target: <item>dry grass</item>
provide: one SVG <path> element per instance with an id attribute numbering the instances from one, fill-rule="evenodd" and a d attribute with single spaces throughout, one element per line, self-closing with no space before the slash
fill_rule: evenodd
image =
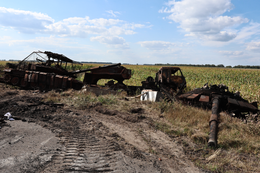
<path id="1" fill-rule="evenodd" d="M 5 61 L 0 61 L 0 66 L 5 66 L 7 62 Z"/>
<path id="2" fill-rule="evenodd" d="M 165 118 L 170 122 L 171 128 L 177 130 L 180 135 L 183 135 L 191 137 L 196 141 L 197 140 L 206 144 L 207 140 L 204 136 L 208 136 L 209 122 L 208 124 L 210 112 L 200 109 L 188 106 L 185 106 L 179 103 L 168 103 L 164 101 L 157 104 L 157 110 L 162 113 Z"/>
<path id="3" fill-rule="evenodd" d="M 153 114 L 158 116 L 156 117 L 165 117 L 154 123 L 154 127 L 172 137 L 176 140 L 180 140 L 190 159 L 194 161 L 196 165 L 201 168 L 215 172 L 260 172 L 260 126 L 253 123 L 245 123 L 239 119 L 231 117 L 225 113 L 221 113 L 220 120 L 218 138 L 218 148 L 215 149 L 207 147 L 209 131 L 209 119 L 212 111 L 206 111 L 202 109 L 192 107 L 178 103 L 171 103 L 164 101 L 155 103 L 151 102 L 140 102 L 139 100 L 135 99 L 128 101 L 123 101 L 120 97 L 116 105 L 112 105 L 109 109 L 116 109 L 125 112 L 130 112 L 131 109 L 138 107 L 145 109 L 145 113 L 150 115 Z M 193 144 L 190 143 L 192 140 Z"/>
<path id="4" fill-rule="evenodd" d="M 162 114 L 171 124 L 157 123 L 157 128 L 169 135 L 172 135 L 180 137 L 185 136 L 189 137 L 196 145 L 196 147 L 187 145 L 186 150 L 192 150 L 191 154 L 200 147 L 200 153 L 195 152 L 195 160 L 193 155 L 192 157 L 197 165 L 198 166 L 214 172 L 260 172 L 260 133 L 260 124 L 252 123 L 245 123 L 239 119 L 230 117 L 229 115 L 222 113 L 220 120 L 218 138 L 218 147 L 222 151 L 215 155 L 215 149 L 206 147 L 207 145 L 209 130 L 209 119 L 212 111 L 206 111 L 201 109 L 183 105 L 178 103 L 174 103 L 162 107 L 166 111 Z M 161 109 L 162 102 L 157 104 L 157 109 Z M 214 158 L 209 160 L 208 158 Z"/>
<path id="5" fill-rule="evenodd" d="M 6 63 L 2 61 L 0 61 L 0 77 L 3 77 L 4 73 L 2 70 L 5 68 Z"/>
<path id="6" fill-rule="evenodd" d="M 70 106 L 78 108 L 83 110 L 84 109 L 88 109 L 88 108 L 96 106 L 97 104 L 110 105 L 116 104 L 117 102 L 116 96 L 112 95 L 101 95 L 97 96 L 91 92 L 86 91 L 86 92 L 70 90 L 59 93 L 53 90 L 49 92 L 48 93 L 45 97 L 45 101 L 47 102 L 58 103 L 62 103 L 68 106 Z"/>
<path id="7" fill-rule="evenodd" d="M 260 153 L 260 137 L 259 139 L 260 133 L 260 126 L 255 124 L 246 124 L 242 122 L 238 119 L 232 118 L 233 119 L 227 118 L 226 118 L 220 123 L 219 128 L 219 137 L 218 142 L 219 140 L 219 145 L 221 148 L 228 149 L 230 148 L 235 149 L 239 152 L 258 154 Z"/>

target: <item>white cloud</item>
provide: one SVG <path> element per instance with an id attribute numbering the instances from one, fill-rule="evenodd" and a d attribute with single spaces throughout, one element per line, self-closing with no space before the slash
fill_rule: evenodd
<path id="1" fill-rule="evenodd" d="M 146 53 L 139 55 L 142 56 L 144 63 L 148 63 L 144 61 L 147 61 L 155 63 L 160 63 L 164 62 L 165 63 L 172 62 L 174 58 L 175 61 L 177 56 L 178 58 L 180 54 L 183 54 L 183 49 L 180 47 L 185 46 L 189 45 L 187 44 L 189 43 L 177 43 L 162 41 L 141 41 L 136 43 L 139 44 L 143 47 L 149 50 Z"/>
<path id="2" fill-rule="evenodd" d="M 251 23 L 250 24 L 244 27 L 239 31 L 237 37 L 232 41 L 237 42 L 242 42 L 242 43 L 248 39 L 249 39 L 254 35 L 259 35 L 260 33 L 260 23 L 249 22 Z"/>
<path id="3" fill-rule="evenodd" d="M 233 7 L 231 0 L 185 0 L 177 1 L 173 0 L 168 2 L 168 8 L 161 9 L 159 12 L 164 13 L 171 13 L 167 18 L 175 22 L 180 24 L 180 28 L 187 32 L 186 36 L 193 36 L 197 37 L 201 39 L 212 41 L 229 41 L 235 38 L 237 34 L 236 31 L 231 29 L 232 27 L 248 22 L 248 19 L 237 16 L 233 17 L 227 16 L 223 16 L 224 13 L 231 10 Z"/>
<path id="4" fill-rule="evenodd" d="M 108 29 L 109 34 L 114 35 L 131 35 L 136 33 L 132 30 L 127 30 L 121 27 L 115 26 L 112 27 Z"/>
<path id="5" fill-rule="evenodd" d="M 97 41 L 103 44 L 117 48 L 127 48 L 129 47 L 124 38 L 123 37 L 113 36 L 98 36 L 94 37 L 91 37 L 90 40 L 93 41 Z"/>
<path id="6" fill-rule="evenodd" d="M 218 51 L 219 53 L 225 56 L 237 56 L 235 57 L 239 56 L 244 55 L 244 52 L 242 51 Z"/>
<path id="7" fill-rule="evenodd" d="M 246 49 L 251 51 L 260 52 L 260 41 L 257 42 L 253 41 L 247 44 L 247 48 Z"/>
<path id="8" fill-rule="evenodd" d="M 45 47 L 47 46 L 52 47 L 50 46 L 60 47 L 62 44 L 62 47 L 74 47 L 70 45 L 75 45 L 76 43 L 71 44 L 72 42 L 72 41 L 66 38 L 60 38 L 54 37 L 50 36 L 52 37 L 37 37 L 32 39 L 24 40 L 17 40 L 10 37 L 4 37 L 2 40 L 0 37 L 0 45 L 17 46 L 25 45 L 29 45 L 35 47 L 39 46 L 40 47 Z M 67 46 L 68 45 L 70 46 Z"/>
<path id="9" fill-rule="evenodd" d="M 107 19 L 101 18 L 95 19 L 89 20 L 91 19 L 86 18 L 89 23 L 94 25 L 97 26 L 108 26 L 115 25 L 119 23 L 123 23 L 124 22 L 123 20 L 115 19 Z"/>
<path id="10" fill-rule="evenodd" d="M 55 34 L 64 37 L 87 37 L 89 33 L 90 34 L 103 34 L 108 32 L 108 29 L 105 27 L 89 25 L 87 25 L 80 23 L 69 23 L 66 21 L 60 21 L 62 22 L 57 22 L 51 25 L 47 26 L 45 32 L 51 34 Z"/>
<path id="11" fill-rule="evenodd" d="M 64 19 L 63 21 L 57 22 L 46 27 L 47 28 L 47 32 L 52 33 L 58 34 L 62 36 L 68 36 L 85 37 L 89 34 L 106 35 L 127 35 L 134 34 L 136 33 L 132 30 L 128 30 L 126 26 L 124 21 L 116 19 L 106 19 L 102 18 L 94 19 L 89 19 L 89 17 L 82 18 L 76 17 L 78 18 L 72 18 Z"/>
<path id="12" fill-rule="evenodd" d="M 131 23 L 122 20 L 116 19 L 110 19 L 100 18 L 90 19 L 88 16 L 84 17 L 73 17 L 64 19 L 60 21 L 55 22 L 52 18 L 47 15 L 41 13 L 26 11 L 12 9 L 8 8 L 0 7 L 0 26 L 10 29 L 14 29 L 20 32 L 34 33 L 47 34 L 62 37 L 75 37 L 84 38 L 90 35 L 98 35 L 95 37 L 91 37 L 91 41 L 97 41 L 103 44 L 114 46 L 112 47 L 128 48 L 128 44 L 126 42 L 123 37 L 118 36 L 125 35 L 129 35 L 136 34 L 135 29 L 138 28 L 151 27 L 143 24 Z M 106 12 L 114 16 L 121 13 L 111 10 Z"/>
<path id="13" fill-rule="evenodd" d="M 20 10 L 11 9 L 11 8 L 0 7 L 0 25 L 8 27 L 12 27 L 22 32 L 30 33 L 34 33 L 36 31 L 40 31 L 44 30 L 46 26 L 51 24 L 55 21 L 52 18 L 47 15 L 40 13 L 33 12 Z"/>
<path id="14" fill-rule="evenodd" d="M 145 25 L 141 24 L 129 23 L 125 21 L 117 19 L 107 19 L 101 18 L 91 19 L 87 16 L 83 18 L 81 17 L 73 17 L 65 19 L 61 21 L 56 22 L 50 17 L 41 13 L 11 9 L 0 7 L 0 26 L 6 27 L 10 27 L 21 32 L 40 33 L 50 34 L 65 37 L 86 37 L 90 34 L 100 35 L 105 36 L 109 36 L 128 35 L 135 34 L 134 29 L 146 27 Z M 110 10 L 109 12 L 113 12 L 113 14 L 119 14 L 119 12 L 114 12 Z"/>
<path id="15" fill-rule="evenodd" d="M 167 49 L 173 46 L 175 46 L 175 43 L 168 42 L 162 41 L 141 41 L 143 42 L 139 42 L 137 43 L 141 45 L 141 46 L 151 50 L 156 50 Z"/>
<path id="16" fill-rule="evenodd" d="M 118 16 L 115 14 L 119 14 L 121 13 L 116 11 L 110 10 L 109 11 L 105 11 L 111 15 L 109 16 L 116 17 Z"/>
<path id="17" fill-rule="evenodd" d="M 143 28 L 148 27 L 146 28 L 152 27 L 152 25 L 148 26 L 146 26 L 142 24 L 128 23 L 126 23 L 126 25 L 125 23 L 123 27 L 126 28 L 134 30 L 134 29 L 139 28 Z"/>

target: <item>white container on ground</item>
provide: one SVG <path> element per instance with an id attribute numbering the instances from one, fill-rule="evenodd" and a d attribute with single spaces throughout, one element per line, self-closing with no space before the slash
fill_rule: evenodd
<path id="1" fill-rule="evenodd" d="M 155 102 L 160 100 L 160 98 L 163 98 L 162 94 L 158 91 L 147 90 L 143 90 L 142 89 L 141 94 L 140 100 L 143 101 L 150 101 Z"/>

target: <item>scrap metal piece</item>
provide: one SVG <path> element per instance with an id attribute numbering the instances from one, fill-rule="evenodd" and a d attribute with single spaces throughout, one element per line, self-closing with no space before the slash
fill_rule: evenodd
<path id="1" fill-rule="evenodd" d="M 246 102 L 248 101 L 234 99 L 232 98 L 228 98 L 228 100 L 227 107 L 232 110 L 236 110 L 240 112 L 256 112 L 258 111 L 257 107 L 258 106 L 253 104 Z"/>
<path id="2" fill-rule="evenodd" d="M 209 96 L 203 95 L 201 95 L 199 100 L 200 102 L 204 102 L 208 103 L 209 101 Z"/>
<path id="3" fill-rule="evenodd" d="M 184 93 L 186 94 L 182 94 L 178 96 L 179 99 L 183 99 L 188 97 L 189 96 L 193 94 L 191 93 Z"/>
<path id="4" fill-rule="evenodd" d="M 192 94 L 188 96 L 187 99 L 195 99 L 199 96 L 201 95 L 199 94 Z"/>
<path id="5" fill-rule="evenodd" d="M 242 110 L 248 110 L 253 111 L 253 112 L 258 110 L 255 106 L 247 102 L 243 101 L 238 101 L 239 104 Z"/>
<path id="6" fill-rule="evenodd" d="M 123 84 L 123 81 L 126 79 L 130 79 L 131 77 L 131 70 L 124 67 L 119 63 L 118 64 L 114 64 L 105 66 L 92 68 L 84 70 L 79 71 L 82 72 L 86 72 L 85 75 L 83 82 L 84 84 L 97 85 L 98 80 L 103 79 L 113 79 L 118 81 L 118 83 Z M 73 74 L 79 73 L 77 72 L 73 72 Z"/>

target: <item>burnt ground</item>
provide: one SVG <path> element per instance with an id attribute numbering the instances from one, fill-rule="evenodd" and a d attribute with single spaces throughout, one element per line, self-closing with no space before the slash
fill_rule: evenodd
<path id="1" fill-rule="evenodd" d="M 177 140 L 156 129 L 154 125 L 154 117 L 145 112 L 142 108 L 133 109 L 131 113 L 124 113 L 117 111 L 112 111 L 101 105 L 97 105 L 84 110 L 80 110 L 60 104 L 56 104 L 43 102 L 43 98 L 45 94 L 35 91 L 12 89 L 8 88 L 0 84 L 0 115 L 10 112 L 16 121 L 4 121 L 7 123 L 0 123 L 0 172 L 148 172 L 161 172 L 165 173 L 172 172 L 203 172 L 192 163 L 188 158 L 179 140 Z"/>

